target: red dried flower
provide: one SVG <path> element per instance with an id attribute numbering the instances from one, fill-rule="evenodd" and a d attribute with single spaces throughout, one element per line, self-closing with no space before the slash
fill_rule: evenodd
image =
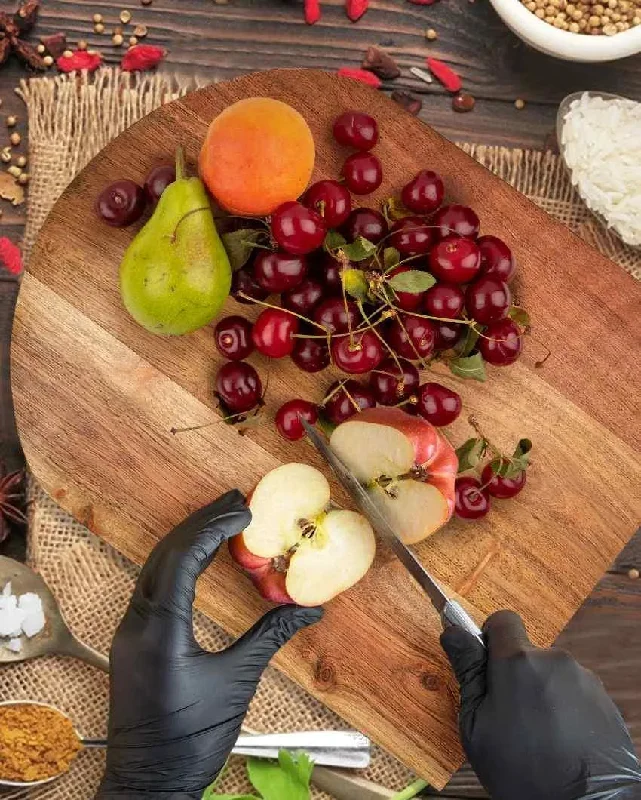
<path id="1" fill-rule="evenodd" d="M 166 57 L 166 50 L 156 46 L 143 44 L 139 44 L 130 48 L 124 55 L 121 62 L 121 68 L 125 71 L 146 71 L 154 68 Z"/>
<path id="2" fill-rule="evenodd" d="M 312 25 L 319 21 L 321 17 L 321 12 L 319 0 L 305 0 L 304 5 L 305 20 L 307 24 Z"/>
<path id="3" fill-rule="evenodd" d="M 0 264 L 9 272 L 16 275 L 21 273 L 23 268 L 21 252 L 18 246 L 5 237 L 0 237 Z"/>
<path id="4" fill-rule="evenodd" d="M 56 63 L 59 70 L 66 73 L 85 70 L 89 72 L 95 71 L 102 63 L 102 55 L 94 51 L 75 50 L 70 56 L 61 55 L 57 60 Z"/>
<path id="5" fill-rule="evenodd" d="M 361 18 L 367 10 L 369 6 L 369 0 L 346 0 L 346 13 L 350 20 L 354 22 Z"/>
<path id="6" fill-rule="evenodd" d="M 382 80 L 371 72 L 362 69 L 346 67 L 342 67 L 337 71 L 339 76 L 350 78 L 370 86 L 376 89 L 380 88 L 382 84 Z"/>

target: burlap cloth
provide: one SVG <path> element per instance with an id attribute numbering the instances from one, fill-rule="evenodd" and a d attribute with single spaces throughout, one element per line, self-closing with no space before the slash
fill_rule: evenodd
<path id="1" fill-rule="evenodd" d="M 159 76 L 133 78 L 105 69 L 89 81 L 65 77 L 35 79 L 22 84 L 21 92 L 28 108 L 30 137 L 29 158 L 31 177 L 25 247 L 27 256 L 45 216 L 69 181 L 108 141 L 146 113 L 190 88 L 178 79 Z M 59 600 L 69 624 L 78 636 L 105 653 L 131 593 L 138 569 L 56 506 L 40 487 L 32 482 L 29 563 L 40 571 Z M 461 145 L 468 153 L 565 223 L 636 277 L 641 279 L 641 252 L 626 247 L 596 224 L 574 192 L 559 157 L 555 154 L 465 144 Z M 0 699 L 34 699 L 51 702 L 72 716 L 79 730 L 90 737 L 104 736 L 108 704 L 108 678 L 103 673 L 70 659 L 46 658 L 0 670 Z M 343 721 L 279 672 L 269 668 L 251 707 L 247 724 L 258 730 L 269 731 L 292 729 L 346 727 Z M 81 755 L 68 775 L 53 785 L 28 793 L 18 792 L 7 795 L 12 798 L 35 797 L 50 800 L 84 800 L 93 796 L 103 769 L 103 753 L 89 750 Z M 367 777 L 392 789 L 400 789 L 410 781 L 411 774 L 388 754 L 377 749 Z M 222 629 L 198 613 L 195 622 L 198 638 L 206 646 L 216 650 L 231 641 Z M 242 760 L 232 760 L 220 790 L 237 794 L 248 789 Z M 314 800 L 327 800 L 328 796 L 315 790 Z"/>

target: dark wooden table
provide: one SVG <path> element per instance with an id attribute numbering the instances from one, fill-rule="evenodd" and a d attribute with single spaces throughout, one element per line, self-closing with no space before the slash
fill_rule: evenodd
<path id="1" fill-rule="evenodd" d="M 123 52 L 110 44 L 110 36 L 94 34 L 92 14 L 103 14 L 108 32 L 116 25 L 120 9 L 129 8 L 135 20 L 149 27 L 148 41 L 170 50 L 165 68 L 212 81 L 226 79 L 247 71 L 276 67 L 305 66 L 334 70 L 344 65 L 357 66 L 367 46 L 376 43 L 389 51 L 400 64 L 404 75 L 384 88 L 407 88 L 423 94 L 422 118 L 450 139 L 542 149 L 549 145 L 558 103 L 569 92 L 585 89 L 610 90 L 641 101 L 641 56 L 610 64 L 584 65 L 560 62 L 529 49 L 506 29 L 486 0 L 444 0 L 432 6 L 416 6 L 402 0 L 373 0 L 371 10 L 355 25 L 346 19 L 341 2 L 324 2 L 322 22 L 310 28 L 302 22 L 302 3 L 291 0 L 218 0 L 155 0 L 147 7 L 128 1 L 116 6 L 101 0 L 44 0 L 36 35 L 65 31 L 71 44 L 82 38 L 103 52 L 108 63 L 117 63 Z M 641 581 L 628 577 L 628 570 L 641 566 L 641 532 L 636 535 L 566 628 L 558 642 L 599 674 L 622 711 L 637 745 L 641 750 L 641 694 L 638 675 L 641 662 Z M 10 468 L 20 464 L 21 453 L 12 418 L 8 368 L 11 315 L 17 289 L 15 281 L 0 278 L 0 456 Z M 409 75 L 409 66 L 421 66 L 428 53 L 444 59 L 461 73 L 466 90 L 478 99 L 473 113 L 457 114 L 452 110 L 450 99 L 438 86 L 428 87 Z M 16 114 L 25 146 L 27 139 L 24 108 L 13 90 L 25 73 L 13 60 L 0 69 L 0 117 Z M 463 769 L 440 796 L 467 798 L 484 796 L 470 769 Z M 4 213 L 0 221 L 0 232 L 19 242 L 25 213 L 0 201 Z M 428 43 L 423 33 L 429 26 L 438 32 L 438 40 Z M 513 104 L 518 97 L 527 101 L 521 112 Z M 4 145 L 7 129 L 0 123 L 0 144 Z M 19 537 L 14 537 L 12 553 L 19 553 Z"/>

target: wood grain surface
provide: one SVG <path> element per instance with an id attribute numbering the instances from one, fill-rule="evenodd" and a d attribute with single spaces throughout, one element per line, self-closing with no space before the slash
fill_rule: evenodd
<path id="1" fill-rule="evenodd" d="M 88 212 L 98 189 L 118 175 L 139 179 L 151 164 L 183 142 L 193 162 L 209 120 L 229 102 L 250 94 L 269 95 L 290 101 L 311 123 L 318 145 L 316 177 L 337 175 L 340 154 L 328 137 L 330 121 L 342 108 L 367 107 L 379 118 L 385 179 L 376 199 L 389 195 L 423 165 L 443 173 L 452 199 L 473 205 L 481 215 L 483 231 L 501 234 L 514 249 L 520 264 L 518 298 L 532 312 L 538 338 L 553 350 L 544 370 L 533 366 L 542 354 L 532 342 L 521 362 L 508 370 L 495 370 L 485 385 L 450 381 L 499 445 L 507 446 L 523 435 L 535 440 L 535 464 L 526 491 L 511 503 L 497 504 L 485 521 L 468 526 L 456 522 L 417 548 L 424 563 L 452 588 L 466 587 L 466 598 L 480 617 L 500 607 L 513 607 L 524 615 L 534 640 L 544 645 L 552 641 L 634 531 L 640 516 L 640 470 L 634 454 L 639 445 L 640 351 L 636 330 L 641 292 L 633 280 L 429 128 L 402 113 L 379 93 L 320 73 L 282 71 L 251 76 L 196 93 L 149 116 L 109 145 L 69 187 L 44 226 L 22 288 L 13 341 L 14 394 L 22 442 L 34 472 L 59 503 L 139 564 L 160 535 L 191 510 L 233 484 L 247 491 L 261 474 L 284 460 L 318 461 L 308 444 L 285 445 L 268 424 L 240 439 L 233 429 L 220 424 L 173 437 L 169 429 L 216 420 L 211 388 L 217 361 L 209 329 L 181 339 L 162 339 L 143 332 L 122 310 L 117 285 L 117 267 L 131 231 L 107 231 Z M 324 623 L 300 637 L 282 652 L 278 664 L 310 691 L 440 788 L 460 762 L 453 681 L 438 645 L 438 619 L 395 562 L 382 552 L 374 569 L 357 588 L 329 605 Z M 204 578 L 198 595 L 201 608 L 235 634 L 265 608 L 225 556 Z M 256 357 L 260 372 L 270 375 L 268 411 L 295 394 L 318 400 L 332 378 L 302 375 L 289 364 L 270 365 Z M 468 579 L 489 552 L 494 554 L 475 583 Z M 461 420 L 452 433 L 459 442 L 469 433 Z M 624 363 L 628 369 L 616 372 L 611 365 Z"/>

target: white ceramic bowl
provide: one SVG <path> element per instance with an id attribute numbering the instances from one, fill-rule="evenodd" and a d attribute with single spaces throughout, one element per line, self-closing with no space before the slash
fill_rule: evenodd
<path id="1" fill-rule="evenodd" d="M 641 25 L 611 36 L 601 35 L 595 36 L 574 33 L 558 29 L 535 16 L 518 0 L 490 0 L 494 8 L 509 28 L 526 43 L 544 53 L 566 60 L 581 62 L 598 62 L 614 60 L 641 53 Z"/>

